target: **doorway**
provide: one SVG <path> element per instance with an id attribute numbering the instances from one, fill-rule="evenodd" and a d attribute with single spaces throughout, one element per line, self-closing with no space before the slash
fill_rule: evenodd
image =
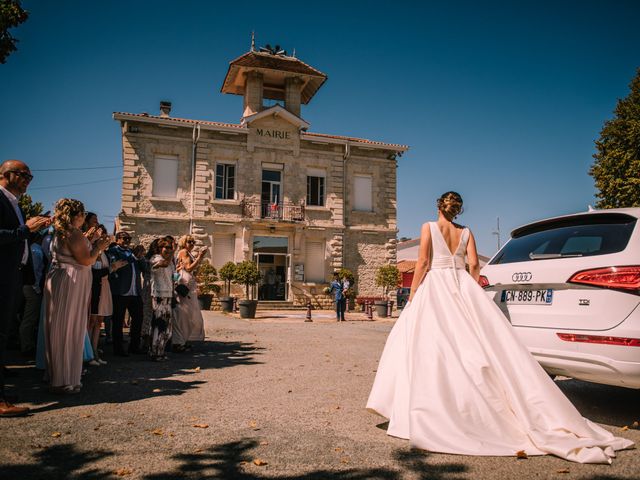
<path id="1" fill-rule="evenodd" d="M 289 297 L 289 293 L 291 280 L 291 257 L 288 253 L 288 237 L 281 237 L 256 236 L 253 240 L 253 246 L 254 258 L 260 273 L 260 280 L 257 287 L 257 299 L 265 301 L 287 301 Z"/>

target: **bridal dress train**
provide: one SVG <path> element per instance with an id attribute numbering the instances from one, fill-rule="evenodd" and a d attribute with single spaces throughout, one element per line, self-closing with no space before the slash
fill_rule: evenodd
<path id="1" fill-rule="evenodd" d="M 505 316 L 465 270 L 465 260 L 469 231 L 464 229 L 457 249 L 451 253 L 436 223 L 430 223 L 432 246 L 431 268 L 391 331 L 381 357 L 367 407 L 389 419 L 388 435 L 411 440 L 413 446 L 433 452 L 488 456 L 512 456 L 522 450 L 528 455 L 554 455 L 578 463 L 610 463 L 615 451 L 633 447 L 633 442 L 617 437 L 581 415 L 519 340 Z"/>

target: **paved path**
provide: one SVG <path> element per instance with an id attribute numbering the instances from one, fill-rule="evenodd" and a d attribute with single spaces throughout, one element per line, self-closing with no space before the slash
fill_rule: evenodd
<path id="1" fill-rule="evenodd" d="M 108 366 L 90 369 L 82 394 L 60 398 L 46 393 L 33 366 L 23 365 L 15 383 L 22 401 L 34 407 L 36 413 L 28 418 L 0 420 L 0 479 L 70 479 L 137 478 L 151 480 L 182 478 L 266 479 L 387 479 L 574 479 L 607 480 L 640 478 L 640 458 L 638 451 L 621 452 L 612 466 L 574 464 L 552 457 L 533 457 L 529 459 L 451 456 L 411 450 L 407 442 L 385 435 L 383 419 L 368 412 L 364 408 L 381 350 L 392 323 L 388 321 L 336 323 L 320 316 L 314 323 L 305 323 L 301 317 L 265 318 L 251 322 L 207 311 L 206 316 L 208 341 L 198 347 L 193 354 L 175 354 L 167 364 L 154 364 L 139 356 L 127 359 L 111 358 Z M 564 380 L 559 384 L 584 415 L 640 443 L 640 430 L 621 431 L 621 427 L 640 419 L 640 392 Z"/>

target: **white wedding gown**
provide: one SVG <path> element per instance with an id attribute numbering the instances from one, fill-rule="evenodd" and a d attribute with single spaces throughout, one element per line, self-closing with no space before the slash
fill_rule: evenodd
<path id="1" fill-rule="evenodd" d="M 563 394 L 519 340 L 505 316 L 465 270 L 465 258 L 469 232 L 465 229 L 455 253 L 451 253 L 436 223 L 430 223 L 432 246 L 431 269 L 389 334 L 366 407 L 390 419 L 387 434 L 410 440 L 415 447 L 435 452 L 470 455 L 511 456 L 522 450 L 528 455 L 550 454 L 579 463 L 610 463 L 617 450 L 633 447 L 633 442 L 617 437 L 583 417 Z"/>

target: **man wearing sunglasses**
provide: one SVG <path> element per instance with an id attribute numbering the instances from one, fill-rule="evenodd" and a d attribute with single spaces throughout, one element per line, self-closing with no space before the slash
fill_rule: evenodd
<path id="1" fill-rule="evenodd" d="M 130 249 L 131 237 L 127 232 L 121 231 L 116 234 L 116 245 L 107 250 L 112 270 L 109 279 L 113 299 L 112 332 L 114 354 L 120 356 L 126 356 L 130 353 L 142 353 L 140 349 L 141 331 L 143 316 L 143 307 L 141 295 L 141 272 L 148 267 L 143 258 L 137 258 Z M 123 331 L 124 317 L 127 310 L 131 319 L 128 352 L 124 349 L 123 340 Z"/>
<path id="2" fill-rule="evenodd" d="M 16 160 L 8 160 L 0 164 L 0 418 L 26 415 L 30 409 L 23 407 L 17 407 L 8 402 L 5 396 L 5 374 L 4 359 L 9 327 L 15 321 L 23 283 L 23 274 L 29 273 L 29 255 L 30 251 L 27 240 L 30 232 L 34 232 L 49 226 L 52 218 L 45 216 L 39 216 L 27 219 L 19 206 L 19 198 L 26 192 L 27 188 L 33 177 L 28 166 L 23 162 Z"/>

